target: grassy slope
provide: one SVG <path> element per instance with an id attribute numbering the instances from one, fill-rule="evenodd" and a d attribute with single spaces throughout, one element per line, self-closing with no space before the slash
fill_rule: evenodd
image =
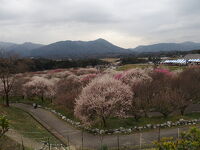
<path id="1" fill-rule="evenodd" d="M 5 136 L 4 135 L 1 139 L 0 137 L 0 150 L 21 150 L 22 148 L 22 146 L 9 138 Z M 24 149 L 26 150 L 30 150 L 32 149 L 26 148 Z"/>
<path id="2" fill-rule="evenodd" d="M 52 135 L 43 127 L 28 114 L 23 111 L 16 108 L 10 107 L 5 107 L 0 105 L 0 114 L 6 115 L 9 121 L 10 127 L 16 130 L 20 133 L 26 137 L 31 138 L 39 142 L 46 140 L 48 138 L 50 138 L 51 143 L 61 143 Z"/>

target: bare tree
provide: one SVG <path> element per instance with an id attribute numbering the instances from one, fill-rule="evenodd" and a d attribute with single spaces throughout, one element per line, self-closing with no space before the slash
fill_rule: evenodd
<path id="1" fill-rule="evenodd" d="M 10 107 L 9 106 L 9 98 L 11 91 L 12 90 L 15 79 L 16 68 L 14 64 L 14 57 L 9 57 L 11 58 L 1 59 L 0 70 L 0 79 L 2 83 L 3 89 L 3 94 L 5 98 L 6 106 Z"/>
<path id="2" fill-rule="evenodd" d="M 154 107 L 156 111 L 161 113 L 165 118 L 169 116 L 175 109 L 175 104 L 174 102 L 176 101 L 172 95 L 174 95 L 174 91 L 173 91 L 170 89 L 163 89 L 165 90 L 160 90 L 160 92 L 158 92 L 155 96 L 153 100 Z"/>
<path id="3" fill-rule="evenodd" d="M 133 106 L 138 106 L 140 110 L 139 113 L 141 115 L 145 114 L 145 117 L 148 117 L 148 112 L 151 110 L 152 106 L 152 100 L 154 95 L 155 87 L 153 83 L 152 85 L 152 81 L 148 80 L 150 81 L 144 81 L 137 85 L 138 86 L 134 89 L 134 93 L 135 101 L 137 104 Z M 135 110 L 137 110 L 136 108 Z"/>

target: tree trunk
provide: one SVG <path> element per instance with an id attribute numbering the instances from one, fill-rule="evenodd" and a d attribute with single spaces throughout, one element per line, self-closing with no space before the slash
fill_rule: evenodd
<path id="1" fill-rule="evenodd" d="M 140 121 L 139 120 L 139 117 L 136 116 L 134 117 L 136 122 Z"/>
<path id="2" fill-rule="evenodd" d="M 42 94 L 41 101 L 42 99 L 42 103 L 44 103 L 44 98 Z"/>
<path id="3" fill-rule="evenodd" d="M 148 112 L 146 111 L 144 111 L 144 114 L 147 119 L 148 117 Z"/>
<path id="4" fill-rule="evenodd" d="M 183 117 L 185 110 L 187 107 L 188 106 L 186 106 L 181 108 L 180 107 L 180 112 Z"/>
<path id="5" fill-rule="evenodd" d="M 104 127 L 108 126 L 106 125 L 106 121 L 104 117 L 102 117 L 103 127 Z"/>
<path id="6" fill-rule="evenodd" d="M 6 99 L 5 98 L 6 101 L 6 106 L 9 107 L 9 97 L 7 93 L 5 97 Z"/>

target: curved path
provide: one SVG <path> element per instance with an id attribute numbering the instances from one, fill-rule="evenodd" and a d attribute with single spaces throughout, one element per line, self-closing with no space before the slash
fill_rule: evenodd
<path id="1" fill-rule="evenodd" d="M 63 143 L 67 145 L 69 141 L 73 146 L 77 147 L 81 147 L 83 142 L 83 147 L 92 149 L 96 149 L 100 147 L 101 144 L 106 145 L 109 147 L 117 147 L 118 145 L 123 146 L 139 146 L 141 141 L 143 145 L 150 144 L 154 141 L 158 139 L 158 130 L 156 130 L 148 132 L 143 132 L 142 134 L 138 133 L 129 135 L 120 135 L 119 138 L 115 135 L 107 135 L 102 137 L 84 132 L 83 134 L 80 130 L 79 130 L 71 126 L 64 121 L 55 116 L 54 114 L 49 111 L 46 110 L 41 108 L 33 109 L 33 107 L 29 105 L 18 103 L 16 104 L 12 104 L 12 106 L 19 108 L 27 112 L 31 115 L 39 122 L 45 127 L 53 134 L 60 139 Z M 178 133 L 178 132 L 177 128 L 173 128 L 169 129 L 162 129 L 161 132 L 161 137 L 177 137 Z M 179 129 L 181 131 L 185 130 L 189 127 L 184 127 Z M 83 140 L 82 137 L 82 133 L 83 135 Z"/>

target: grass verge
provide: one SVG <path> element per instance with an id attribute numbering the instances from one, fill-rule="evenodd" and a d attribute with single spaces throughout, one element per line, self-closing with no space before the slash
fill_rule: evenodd
<path id="1" fill-rule="evenodd" d="M 0 138 L 0 150 L 21 150 L 22 148 L 22 146 L 16 142 L 6 136 L 2 136 L 4 137 Z M 27 150 L 31 150 L 33 149 L 27 148 L 24 149 Z"/>
<path id="2" fill-rule="evenodd" d="M 60 144 L 60 141 L 59 141 L 50 133 L 41 125 L 28 114 L 25 112 L 17 108 L 11 107 L 7 107 L 0 105 L 0 114 L 6 115 L 9 121 L 10 128 L 15 130 L 17 131 L 25 137 L 32 139 L 38 142 L 42 142 L 47 140 L 49 138 L 51 143 L 55 143 Z"/>

